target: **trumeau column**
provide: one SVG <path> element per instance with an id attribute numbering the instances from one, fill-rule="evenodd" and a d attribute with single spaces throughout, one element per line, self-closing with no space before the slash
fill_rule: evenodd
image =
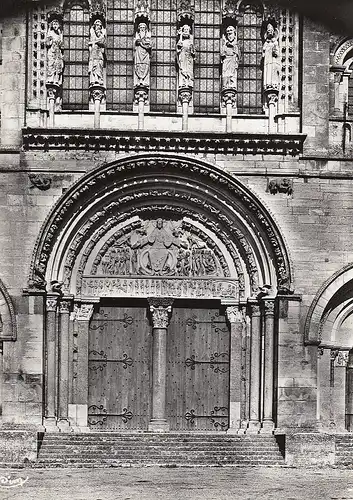
<path id="1" fill-rule="evenodd" d="M 166 418 L 166 380 L 167 334 L 167 329 L 172 309 L 173 299 L 152 298 L 148 299 L 152 318 L 153 334 L 152 361 L 152 416 L 149 425 L 149 430 L 154 431 L 165 431 L 169 430 L 169 424 Z"/>
<path id="2" fill-rule="evenodd" d="M 60 327 L 59 344 L 59 367 L 58 374 L 59 372 L 58 391 L 59 396 L 58 415 L 58 420 L 59 418 L 58 426 L 64 428 L 69 425 L 68 419 L 69 389 L 69 325 L 71 302 L 72 301 L 63 299 L 61 300 L 59 305 L 60 319 L 59 323 Z"/>
<path id="3" fill-rule="evenodd" d="M 69 411 L 70 421 L 76 426 L 78 430 L 85 431 L 89 430 L 87 422 L 88 418 L 88 345 L 89 323 L 93 313 L 94 304 L 90 303 L 83 303 L 79 306 L 75 306 L 75 325 L 76 329 L 75 334 L 77 338 L 75 347 L 76 353 L 75 367 L 76 373 L 74 374 L 75 380 L 73 388 L 73 404 L 69 404 Z"/>
<path id="4" fill-rule="evenodd" d="M 249 423 L 247 431 L 249 433 L 258 433 L 260 426 L 260 391 L 261 355 L 261 314 L 260 305 L 256 303 L 250 303 L 249 306 L 251 317 L 250 348 L 250 398 Z"/>
<path id="5" fill-rule="evenodd" d="M 261 432 L 267 432 L 272 433 L 274 429 L 273 412 L 273 402 L 274 380 L 274 312 L 275 304 L 274 299 L 264 299 L 264 358 L 263 362 L 264 366 L 264 377 L 263 400 L 263 420 Z"/>
<path id="6" fill-rule="evenodd" d="M 45 349 L 46 353 L 45 374 L 46 379 L 45 404 L 45 417 L 44 425 L 47 431 L 59 431 L 56 425 L 57 419 L 57 358 L 57 310 L 59 294 L 48 294 L 46 300 L 46 336 Z"/>
<path id="7" fill-rule="evenodd" d="M 242 345 L 243 329 L 245 324 L 243 310 L 237 305 L 236 305 L 226 307 L 226 316 L 230 324 L 231 330 L 230 363 L 230 398 L 229 421 L 229 426 L 228 433 L 239 433 L 241 425 L 241 405 L 242 399 L 241 395 L 242 383 Z"/>

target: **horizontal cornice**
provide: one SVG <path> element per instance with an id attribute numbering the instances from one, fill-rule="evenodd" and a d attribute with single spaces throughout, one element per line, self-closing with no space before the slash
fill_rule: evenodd
<path id="1" fill-rule="evenodd" d="M 49 151 L 55 150 L 114 151 L 119 152 L 140 151 L 177 152 L 195 154 L 201 153 L 241 155 L 248 154 L 255 154 L 288 155 L 295 156 L 302 153 L 306 134 L 274 134 L 244 133 L 183 132 L 151 131 L 132 131 L 126 132 L 122 131 L 83 129 L 72 128 L 65 129 L 24 128 L 22 132 L 23 136 L 23 147 L 24 151 L 35 150 Z"/>

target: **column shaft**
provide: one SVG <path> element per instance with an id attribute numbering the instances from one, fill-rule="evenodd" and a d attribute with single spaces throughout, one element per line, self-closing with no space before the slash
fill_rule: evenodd
<path id="1" fill-rule="evenodd" d="M 230 363 L 230 389 L 229 428 L 227 433 L 238 433 L 241 423 L 241 405 L 242 395 L 241 391 L 242 385 L 242 339 L 244 319 L 242 314 L 238 306 L 230 306 L 226 308 L 226 314 L 231 328 Z"/>
<path id="2" fill-rule="evenodd" d="M 264 304 L 265 311 L 264 322 L 264 332 L 265 336 L 264 343 L 264 388 L 263 399 L 264 403 L 263 414 L 263 429 L 270 432 L 274 429 L 273 414 L 273 402 L 274 380 L 274 301 L 266 300 Z"/>
<path id="3" fill-rule="evenodd" d="M 56 424 L 57 410 L 57 364 L 56 360 L 57 356 L 57 340 L 56 336 L 57 330 L 57 312 L 56 314 L 58 296 L 54 295 L 52 296 L 47 296 L 46 305 L 46 368 L 45 372 L 46 380 L 46 391 L 45 412 L 46 424 L 50 426 L 50 422 L 55 425 Z"/>
<path id="4" fill-rule="evenodd" d="M 260 372 L 261 364 L 260 366 L 261 340 L 261 322 L 260 309 L 259 305 L 251 304 L 251 327 L 250 350 L 250 416 L 249 427 L 248 432 L 252 431 L 257 432 L 259 428 L 260 414 Z"/>
<path id="5" fill-rule="evenodd" d="M 69 324 L 70 302 L 66 301 L 62 301 L 60 304 L 60 353 L 59 358 L 60 362 L 59 367 L 59 419 L 67 420 L 68 416 L 69 390 Z"/>

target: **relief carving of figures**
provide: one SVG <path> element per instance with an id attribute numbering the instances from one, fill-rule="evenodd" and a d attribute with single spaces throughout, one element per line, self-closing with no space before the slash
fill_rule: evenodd
<path id="1" fill-rule="evenodd" d="M 135 44 L 134 67 L 134 87 L 138 87 L 141 86 L 145 87 L 149 87 L 150 81 L 150 57 L 152 46 L 151 39 L 151 35 L 149 31 L 146 23 L 142 22 L 138 24 L 135 37 Z"/>
<path id="2" fill-rule="evenodd" d="M 281 68 L 278 38 L 278 30 L 270 23 L 268 22 L 264 36 L 263 53 L 263 86 L 264 90 L 278 90 L 280 83 L 280 76 Z"/>
<path id="3" fill-rule="evenodd" d="M 104 71 L 105 59 L 106 37 L 106 31 L 101 20 L 98 17 L 94 22 L 90 30 L 89 55 L 89 64 L 88 69 L 90 86 L 98 85 L 99 86 L 104 86 Z"/>
<path id="4" fill-rule="evenodd" d="M 156 220 L 147 221 L 140 227 L 119 239 L 106 251 L 102 258 L 100 266 L 100 273 L 107 276 L 124 276 L 131 275 L 154 276 L 166 276 L 204 277 L 208 276 L 219 277 L 223 275 L 222 268 L 212 249 L 208 247 L 207 243 L 198 237 L 185 231 L 181 227 L 181 222 L 164 221 L 160 218 Z"/>
<path id="5" fill-rule="evenodd" d="M 235 26 L 229 25 L 226 29 L 225 33 L 222 38 L 221 47 L 222 75 L 222 89 L 237 89 L 237 74 L 240 56 L 240 51 L 237 42 L 237 36 Z"/>
<path id="6" fill-rule="evenodd" d="M 191 28 L 189 24 L 185 24 L 178 30 L 179 38 L 176 47 L 177 55 L 178 75 L 179 79 L 178 82 L 179 88 L 186 87 L 193 87 L 194 77 L 194 65 L 195 51 L 193 43 L 193 36 L 191 32 Z"/>
<path id="7" fill-rule="evenodd" d="M 63 57 L 63 36 L 61 23 L 57 17 L 54 17 L 49 24 L 46 40 L 47 54 L 47 84 L 62 86 L 62 81 L 64 64 Z"/>

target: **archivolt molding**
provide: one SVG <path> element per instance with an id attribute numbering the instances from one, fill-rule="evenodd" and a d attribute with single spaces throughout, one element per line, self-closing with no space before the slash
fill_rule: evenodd
<path id="1" fill-rule="evenodd" d="M 206 162 L 193 158 L 181 158 L 175 155 L 153 153 L 126 157 L 112 164 L 97 168 L 78 180 L 58 201 L 48 216 L 36 243 L 31 265 L 28 287 L 34 291 L 45 290 L 48 262 L 58 240 L 69 226 L 79 219 L 83 212 L 108 195 L 114 195 L 115 191 L 129 180 L 138 181 L 154 181 L 158 176 L 158 181 L 163 181 L 172 186 L 188 186 L 197 184 L 197 193 L 203 195 L 203 204 L 211 199 L 218 202 L 217 218 L 225 227 L 232 224 L 230 217 L 239 213 L 260 239 L 267 249 L 276 271 L 278 289 L 285 293 L 290 290 L 292 279 L 289 259 L 283 239 L 272 217 L 251 191 L 229 175 Z M 93 227 L 104 213 L 91 213 L 85 225 Z M 109 210 L 117 208 L 118 203 L 111 203 Z M 136 192 L 137 196 L 144 196 L 140 193 Z M 188 202 L 193 202 L 192 196 Z M 76 252 L 77 248 L 71 250 Z"/>
<path id="2" fill-rule="evenodd" d="M 346 40 L 335 50 L 333 60 L 333 64 L 338 66 L 342 66 L 345 64 L 344 61 L 346 56 L 353 48 L 353 39 L 350 39 Z"/>
<path id="3" fill-rule="evenodd" d="M 335 294 L 348 282 L 353 279 L 353 263 L 350 263 L 342 268 L 325 281 L 318 291 L 310 306 L 306 319 L 304 330 L 304 335 L 306 343 L 311 344 L 320 344 L 322 337 L 322 333 L 324 325 L 329 315 L 330 311 L 328 308 L 328 304 Z"/>
<path id="4" fill-rule="evenodd" d="M 0 341 L 15 341 L 17 338 L 17 325 L 15 312 L 14 308 L 13 303 L 7 289 L 0 279 Z"/>

